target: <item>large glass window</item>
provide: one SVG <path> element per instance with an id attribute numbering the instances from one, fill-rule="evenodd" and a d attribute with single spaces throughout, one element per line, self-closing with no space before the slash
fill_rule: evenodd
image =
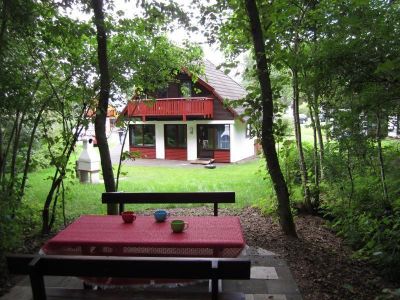
<path id="1" fill-rule="evenodd" d="M 140 147 L 154 147 L 155 145 L 155 125 L 141 124 L 139 125 L 130 125 L 130 142 L 131 146 Z"/>
<path id="2" fill-rule="evenodd" d="M 199 139 L 202 145 L 202 149 L 213 150 L 223 149 L 230 150 L 230 125 L 226 124 L 226 125 L 223 124 L 219 125 L 200 125 L 199 135 Z"/>
<path id="3" fill-rule="evenodd" d="M 168 124 L 169 125 L 165 125 L 165 147 L 168 148 L 186 148 L 187 144 L 187 140 L 186 125 Z"/>
<path id="4" fill-rule="evenodd" d="M 217 145 L 217 149 L 230 149 L 230 130 L 229 125 L 217 125 L 216 127 L 217 135 L 216 133 Z"/>

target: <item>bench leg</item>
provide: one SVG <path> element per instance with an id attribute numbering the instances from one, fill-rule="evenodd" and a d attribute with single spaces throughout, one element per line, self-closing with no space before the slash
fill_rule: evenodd
<path id="1" fill-rule="evenodd" d="M 86 290 L 92 290 L 93 289 L 93 285 L 90 284 L 85 282 L 84 280 L 83 283 L 83 289 Z"/>
<path id="2" fill-rule="evenodd" d="M 218 284 L 219 280 L 217 279 L 211 279 L 211 286 L 212 300 L 217 300 L 218 298 L 219 288 Z"/>
<path id="3" fill-rule="evenodd" d="M 44 282 L 44 279 L 42 275 L 35 271 L 31 271 L 29 275 L 31 283 L 33 298 L 33 300 L 45 300 L 47 299 L 46 294 Z"/>

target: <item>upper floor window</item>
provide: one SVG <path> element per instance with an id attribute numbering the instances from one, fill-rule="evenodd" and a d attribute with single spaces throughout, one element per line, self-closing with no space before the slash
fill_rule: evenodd
<path id="1" fill-rule="evenodd" d="M 251 124 L 247 123 L 246 126 L 246 132 L 245 136 L 247 137 L 251 137 L 251 135 L 252 129 Z"/>
<path id="2" fill-rule="evenodd" d="M 183 97 L 191 97 L 192 95 L 192 82 L 190 81 L 183 81 L 182 83 L 181 81 L 181 86 L 180 90 L 182 98 Z"/>

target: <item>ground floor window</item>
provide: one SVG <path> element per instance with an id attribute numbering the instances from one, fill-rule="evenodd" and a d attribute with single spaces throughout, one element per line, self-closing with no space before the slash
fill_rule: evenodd
<path id="1" fill-rule="evenodd" d="M 171 124 L 167 124 L 164 128 L 165 134 L 165 147 L 168 148 L 186 148 L 187 146 L 187 134 L 186 125 Z"/>
<path id="2" fill-rule="evenodd" d="M 145 124 L 135 124 L 129 126 L 130 138 L 130 146 L 133 147 L 154 147 L 155 145 L 155 125 Z"/>
<path id="3" fill-rule="evenodd" d="M 198 139 L 201 144 L 201 148 L 205 150 L 220 150 L 218 149 L 226 150 L 230 150 L 230 125 L 226 124 L 209 124 L 205 125 L 199 125 L 198 130 L 199 135 Z"/>

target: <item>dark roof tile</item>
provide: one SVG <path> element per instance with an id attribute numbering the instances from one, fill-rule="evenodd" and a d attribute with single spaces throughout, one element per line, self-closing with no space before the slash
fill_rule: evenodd
<path id="1" fill-rule="evenodd" d="M 237 100 L 245 97 L 247 93 L 245 89 L 239 84 L 223 72 L 217 69 L 216 66 L 209 61 L 205 59 L 205 75 L 200 78 L 206 82 L 215 89 L 215 90 L 222 98 L 230 100 Z"/>

